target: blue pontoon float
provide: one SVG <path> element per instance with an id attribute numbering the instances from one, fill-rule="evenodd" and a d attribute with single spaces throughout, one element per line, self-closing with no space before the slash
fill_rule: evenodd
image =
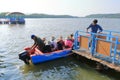
<path id="1" fill-rule="evenodd" d="M 57 51 L 47 54 L 40 55 L 32 56 L 31 59 L 32 63 L 35 64 L 36 64 L 48 61 L 56 59 L 67 56 L 70 54 L 71 50 L 70 49 L 66 49 L 64 50 Z"/>
<path id="2" fill-rule="evenodd" d="M 41 63 L 52 60 L 60 58 L 65 57 L 69 55 L 71 51 L 71 48 L 62 50 L 60 50 L 48 53 L 43 53 L 39 50 L 36 48 L 35 48 L 34 52 L 31 54 L 27 52 L 27 50 L 19 54 L 19 59 L 23 60 L 25 63 L 25 64 L 29 64 L 29 61 L 30 59 L 32 63 L 35 64 Z"/>

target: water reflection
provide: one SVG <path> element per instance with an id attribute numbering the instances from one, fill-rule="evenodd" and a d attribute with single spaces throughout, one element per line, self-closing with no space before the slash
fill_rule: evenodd
<path id="1" fill-rule="evenodd" d="M 32 76 L 36 79 L 36 78 L 40 80 L 63 80 L 67 79 L 71 80 L 75 79 L 76 76 L 74 76 L 78 74 L 79 73 L 74 70 L 76 68 L 74 67 L 78 67 L 69 59 L 70 57 L 68 58 L 63 58 L 65 59 L 61 58 L 63 59 L 57 59 L 57 60 L 44 63 L 38 64 L 39 65 L 34 65 L 30 64 L 30 66 L 27 65 L 21 66 L 20 70 L 21 69 L 23 73 L 24 75 L 25 73 L 25 77 L 27 75 L 31 75 Z M 26 77 L 27 79 L 31 79 L 27 77 Z"/>
<path id="2" fill-rule="evenodd" d="M 74 60 L 72 56 L 70 56 L 70 57 L 58 59 L 54 61 L 50 61 L 45 63 L 43 63 L 36 65 L 31 65 L 33 64 L 21 66 L 20 69 L 21 69 L 23 74 L 24 74 L 25 79 L 29 79 L 30 80 L 34 79 L 41 80 L 102 80 L 100 79 L 105 80 L 110 80 L 110 78 L 99 73 L 94 69 L 91 69 L 88 65 L 80 63 L 80 62 Z M 28 77 L 28 75 L 30 76 L 32 77 Z"/>

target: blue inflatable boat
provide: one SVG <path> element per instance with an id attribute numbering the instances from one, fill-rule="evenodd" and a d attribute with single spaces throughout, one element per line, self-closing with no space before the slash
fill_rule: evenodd
<path id="1" fill-rule="evenodd" d="M 32 56 L 31 59 L 32 63 L 35 64 L 36 64 L 48 61 L 52 60 L 63 57 L 68 56 L 71 51 L 70 49 L 66 49 L 64 50 L 57 51 L 47 54 L 40 55 Z"/>
<path id="2" fill-rule="evenodd" d="M 37 49 L 35 49 L 33 54 L 30 55 L 27 51 L 26 49 L 26 51 L 21 53 L 20 55 L 19 53 L 19 59 L 23 60 L 25 63 L 25 64 L 29 64 L 29 60 L 31 60 L 32 63 L 35 64 L 41 63 L 52 60 L 60 58 L 65 57 L 69 55 L 71 51 L 71 49 L 68 49 L 60 50 L 48 53 L 43 53 Z M 28 56 L 28 54 L 29 54 L 29 55 Z"/>

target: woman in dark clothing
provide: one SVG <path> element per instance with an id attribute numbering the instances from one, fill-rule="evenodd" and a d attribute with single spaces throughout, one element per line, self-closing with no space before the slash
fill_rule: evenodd
<path id="1" fill-rule="evenodd" d="M 57 46 L 58 50 L 63 50 L 65 46 L 65 44 L 61 35 L 59 40 L 58 38 Z"/>
<path id="2" fill-rule="evenodd" d="M 63 50 L 63 45 L 59 39 L 57 42 L 57 49 L 59 50 Z"/>

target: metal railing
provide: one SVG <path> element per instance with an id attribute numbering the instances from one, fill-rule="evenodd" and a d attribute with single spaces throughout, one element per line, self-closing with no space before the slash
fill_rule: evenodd
<path id="1" fill-rule="evenodd" d="M 84 31 L 76 31 L 74 37 L 75 41 L 74 39 L 74 50 L 78 50 L 81 49 L 80 43 L 81 44 L 79 40 L 80 36 L 84 36 L 88 38 L 88 40 L 89 40 L 87 45 L 89 46 L 89 50 L 91 55 L 95 57 L 99 58 L 103 60 L 111 62 L 115 64 L 120 64 L 120 50 L 118 48 L 120 45 L 120 38 L 119 37 L 114 34 L 116 34 L 120 35 L 120 32 L 116 31 L 114 31 L 104 30 L 103 33 L 99 34 L 100 33 L 93 33 L 91 32 L 87 33 Z M 97 50 L 97 46 L 99 43 L 98 42 L 99 40 L 103 42 L 105 42 L 109 44 L 111 46 L 108 46 L 109 49 L 107 50 L 111 50 L 107 52 L 109 52 L 109 55 L 105 55 L 101 53 L 98 53 Z"/>

